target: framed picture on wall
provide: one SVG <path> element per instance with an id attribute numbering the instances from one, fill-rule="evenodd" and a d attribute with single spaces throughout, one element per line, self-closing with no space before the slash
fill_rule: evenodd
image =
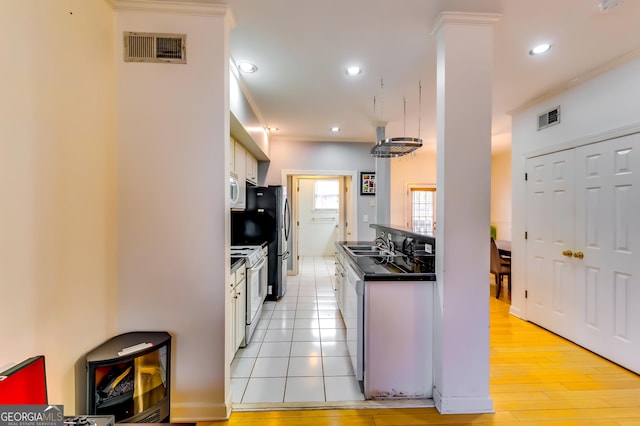
<path id="1" fill-rule="evenodd" d="M 375 195 L 376 191 L 376 183 L 375 172 L 360 172 L 360 195 Z"/>

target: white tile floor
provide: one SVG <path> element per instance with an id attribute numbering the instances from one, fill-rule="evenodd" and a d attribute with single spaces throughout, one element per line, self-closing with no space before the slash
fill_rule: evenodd
<path id="1" fill-rule="evenodd" d="M 285 296 L 276 302 L 265 302 L 262 317 L 248 346 L 239 350 L 231 366 L 231 384 L 234 404 L 305 402 L 363 401 L 364 397 L 359 388 L 348 355 L 345 339 L 345 329 L 336 301 L 332 283 L 334 272 L 334 257 L 304 257 L 301 262 L 300 275 L 288 277 L 288 286 Z"/>

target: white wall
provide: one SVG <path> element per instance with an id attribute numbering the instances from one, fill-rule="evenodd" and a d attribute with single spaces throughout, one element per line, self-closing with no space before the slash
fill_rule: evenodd
<path id="1" fill-rule="evenodd" d="M 268 167 L 264 185 L 274 185 L 287 184 L 280 181 L 282 170 L 291 170 L 354 171 L 359 178 L 359 171 L 374 171 L 374 160 L 370 155 L 370 149 L 374 144 L 356 143 L 335 143 L 325 142 L 319 143 L 288 141 L 271 141 L 271 161 Z M 368 226 L 375 222 L 375 211 L 374 196 L 361 196 L 357 194 L 357 210 L 358 214 L 357 223 L 358 240 L 374 240 L 375 232 Z M 363 221 L 364 216 L 368 216 L 368 222 Z"/>
<path id="2" fill-rule="evenodd" d="M 511 149 L 506 149 L 492 154 L 491 173 L 491 224 L 495 226 L 497 230 L 497 239 L 507 240 L 511 240 L 511 190 L 512 186 L 511 165 Z"/>
<path id="3" fill-rule="evenodd" d="M 391 224 L 407 225 L 406 221 L 410 215 L 410 206 L 407 194 L 408 184 L 417 184 L 436 185 L 436 151 L 435 146 L 426 145 L 407 156 L 391 159 Z M 491 189 L 491 223 L 497 226 L 499 239 L 511 240 L 511 198 L 512 194 L 511 185 L 511 149 L 502 149 L 492 154 Z"/>
<path id="4" fill-rule="evenodd" d="M 410 215 L 410 205 L 408 201 L 407 189 L 409 184 L 419 184 L 436 185 L 436 153 L 435 146 L 428 146 L 426 145 L 410 154 L 402 157 L 391 159 L 391 197 L 390 216 L 392 224 L 408 226 L 406 222 Z"/>
<path id="5" fill-rule="evenodd" d="M 614 133 L 621 129 L 640 125 L 640 119 L 637 113 L 640 109 L 640 59 L 635 59 L 543 101 L 536 105 L 524 108 L 514 114 L 513 118 L 512 155 L 513 186 L 512 195 L 513 202 L 512 217 L 513 221 L 512 258 L 513 265 L 512 270 L 513 285 L 511 313 L 526 318 L 524 294 L 526 287 L 525 276 L 525 248 L 524 233 L 526 229 L 525 218 L 525 180 L 517 178 L 525 173 L 526 158 L 536 153 L 550 152 L 588 142 L 605 139 L 607 133 Z M 561 123 L 540 131 L 536 131 L 537 115 L 559 105 L 561 109 Z"/>
<path id="6" fill-rule="evenodd" d="M 113 62 L 114 41 L 113 32 L 115 12 L 106 0 L 70 0 L 64 1 L 21 0 L 0 2 L 0 50 L 4 53 L 0 65 L 0 193 L 0 293 L 2 300 L 0 315 L 0 366 L 40 354 L 45 354 L 49 402 L 65 405 L 65 414 L 75 413 L 74 363 L 85 353 L 114 334 L 116 329 L 115 310 L 115 126 L 115 78 Z"/>
<path id="7" fill-rule="evenodd" d="M 194 3 L 181 6 L 191 13 L 118 9 L 115 39 L 119 46 L 115 55 L 118 74 L 118 243 L 118 331 L 147 330 L 166 330 L 173 335 L 173 381 L 171 399 L 172 421 L 224 418 L 230 410 L 229 394 L 225 394 L 230 360 L 225 360 L 225 286 L 229 273 L 228 253 L 229 231 L 228 173 L 229 137 L 229 61 L 228 42 L 229 22 L 225 17 L 227 8 Z M 122 61 L 122 31 L 187 33 L 187 64 L 126 63 Z"/>

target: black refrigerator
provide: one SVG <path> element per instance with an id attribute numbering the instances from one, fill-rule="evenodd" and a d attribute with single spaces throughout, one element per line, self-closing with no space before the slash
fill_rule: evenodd
<path id="1" fill-rule="evenodd" d="M 244 211 L 231 211 L 231 245 L 235 246 L 244 245 L 259 245 L 266 241 L 268 245 L 268 281 L 267 300 L 275 300 L 283 296 L 286 291 L 287 262 L 290 255 L 288 248 L 288 239 L 290 234 L 291 214 L 284 186 L 269 186 L 265 187 L 249 186 L 246 192 L 246 207 Z"/>

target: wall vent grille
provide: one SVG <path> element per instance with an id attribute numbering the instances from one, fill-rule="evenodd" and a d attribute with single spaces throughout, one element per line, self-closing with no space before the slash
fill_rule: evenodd
<path id="1" fill-rule="evenodd" d="M 179 63 L 186 64 L 186 34 L 180 34 L 147 33 L 135 32 L 124 32 L 124 62 L 131 62 Z"/>
<path id="2" fill-rule="evenodd" d="M 559 123 L 560 121 L 560 106 L 558 106 L 542 114 L 538 115 L 537 129 L 540 130 Z"/>

